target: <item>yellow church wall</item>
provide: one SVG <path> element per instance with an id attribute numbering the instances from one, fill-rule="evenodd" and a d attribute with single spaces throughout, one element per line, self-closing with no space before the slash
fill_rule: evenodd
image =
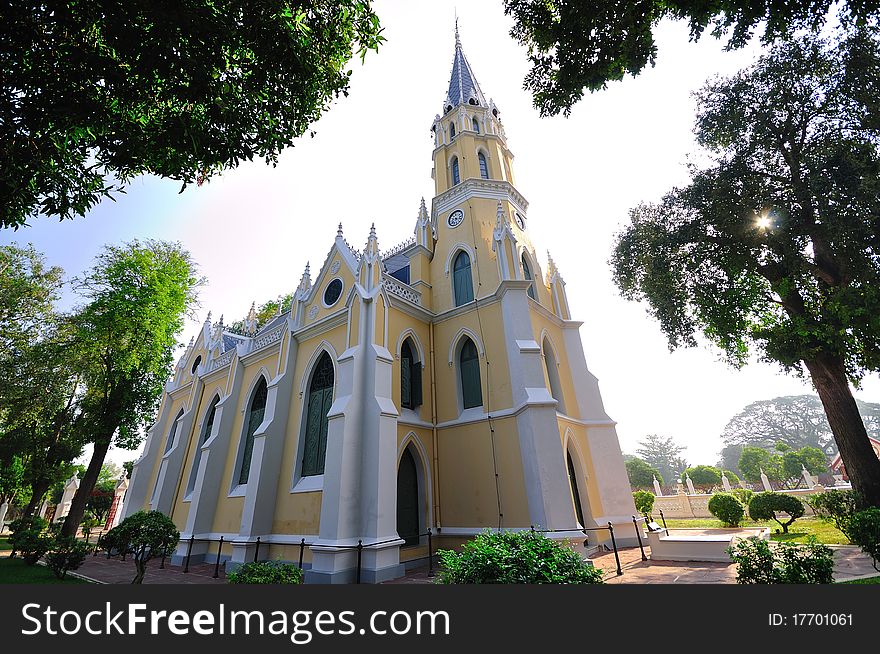
<path id="1" fill-rule="evenodd" d="M 487 421 L 455 426 L 439 430 L 439 478 L 442 524 L 448 527 L 481 527 L 498 525 L 498 507 L 495 483 L 495 469 L 497 464 L 498 476 L 504 527 L 529 527 L 528 507 L 515 417 L 493 420 L 495 447 L 495 464 L 493 464 L 492 435 Z"/>
<path id="2" fill-rule="evenodd" d="M 228 494 L 233 486 L 232 482 L 233 474 L 237 475 L 239 471 L 233 471 L 239 450 L 251 395 L 258 374 L 269 372 L 267 381 L 271 380 L 271 371 L 277 369 L 279 347 L 270 347 L 267 352 L 257 354 L 242 360 L 244 367 L 241 373 L 240 395 L 234 408 L 235 412 L 231 430 L 230 445 L 220 485 L 220 490 L 211 531 L 227 533 L 231 532 L 239 533 L 244 497 L 229 497 Z"/>
<path id="3" fill-rule="evenodd" d="M 336 251 L 333 257 L 327 262 L 326 273 L 322 277 L 319 270 L 319 276 L 315 283 L 320 284 L 315 292 L 311 303 L 305 307 L 304 320 L 306 325 L 319 321 L 323 318 L 339 311 L 345 307 L 345 302 L 354 283 L 354 276 L 340 254 Z M 343 283 L 343 288 L 339 298 L 331 307 L 324 306 L 323 298 L 327 285 L 338 277 Z M 330 270 L 335 263 L 339 263 L 339 270 L 335 273 L 330 273 Z M 309 317 L 312 307 L 317 307 L 317 312 L 313 318 Z"/>
<path id="4" fill-rule="evenodd" d="M 302 426 L 302 416 L 310 369 L 316 362 L 315 352 L 325 340 L 334 350 L 337 358 L 346 349 L 347 326 L 343 324 L 311 337 L 298 344 L 294 367 L 288 420 L 285 430 L 285 438 L 275 503 L 275 514 L 273 524 L 273 533 L 318 534 L 322 491 L 300 492 L 291 492 L 292 485 Z"/>
<path id="5" fill-rule="evenodd" d="M 168 437 L 169 437 L 173 428 L 173 422 L 175 418 L 182 409 L 185 411 L 190 400 L 191 386 L 185 390 L 181 389 L 176 393 L 167 396 L 165 401 L 171 401 L 168 421 L 165 427 L 164 433 L 156 435 L 161 437 L 158 452 L 160 453 L 155 460 L 155 464 L 150 472 L 149 483 L 147 487 L 148 491 L 143 504 L 143 508 L 147 510 L 150 508 L 150 503 L 163 458 L 161 453 L 165 452 Z"/>
<path id="6" fill-rule="evenodd" d="M 392 380 L 392 398 L 399 411 L 401 407 L 401 389 L 400 350 L 403 340 L 400 336 L 405 332 L 410 332 L 415 335 L 416 346 L 421 353 L 422 372 L 422 404 L 415 410 L 419 418 L 427 422 L 431 421 L 430 352 L 430 339 L 429 326 L 425 323 L 414 318 L 391 306 L 388 315 L 388 347 L 394 358 Z"/>
<path id="7" fill-rule="evenodd" d="M 453 366 L 449 365 L 449 348 L 462 328 L 466 328 L 478 336 L 485 350 L 485 356 L 480 357 L 481 384 L 484 410 L 496 411 L 511 407 L 512 401 L 507 354 L 505 347 L 500 303 L 495 302 L 479 309 L 479 315 L 473 310 L 435 324 L 436 389 L 438 422 L 442 423 L 459 418 L 459 370 L 457 361 L 453 360 Z M 486 362 L 488 357 L 490 370 L 487 377 Z M 491 393 L 486 387 L 491 383 Z"/>
<path id="8" fill-rule="evenodd" d="M 533 309 L 530 314 L 535 341 L 544 349 L 542 334 L 546 333 L 559 365 L 557 369 L 562 390 L 565 407 L 565 414 L 576 419 L 581 418 L 576 399 L 574 384 L 562 329 L 553 319 Z M 551 389 L 546 366 L 544 365 L 543 369 L 546 388 Z M 557 411 L 562 412 L 558 406 Z"/>

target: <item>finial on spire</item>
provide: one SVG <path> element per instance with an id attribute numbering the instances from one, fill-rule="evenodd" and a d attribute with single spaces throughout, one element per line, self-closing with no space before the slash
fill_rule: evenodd
<path id="1" fill-rule="evenodd" d="M 457 13 L 456 12 L 455 21 L 455 43 L 457 48 L 460 48 L 461 46 L 459 34 L 458 21 Z"/>
<path id="2" fill-rule="evenodd" d="M 212 313 L 209 309 L 205 322 L 206 324 L 210 324 L 211 323 Z"/>
<path id="3" fill-rule="evenodd" d="M 193 347 L 195 340 L 194 336 L 191 336 L 191 338 L 188 347 L 191 348 Z"/>
<path id="4" fill-rule="evenodd" d="M 343 227 L 341 221 L 338 225 L 337 236 L 339 238 L 343 237 Z"/>
<path id="5" fill-rule="evenodd" d="M 500 199 L 497 204 L 496 217 L 496 225 L 500 225 L 505 222 L 504 217 L 504 210 L 503 205 Z"/>
<path id="6" fill-rule="evenodd" d="M 218 324 L 222 327 L 224 324 L 224 316 L 222 313 Z"/>

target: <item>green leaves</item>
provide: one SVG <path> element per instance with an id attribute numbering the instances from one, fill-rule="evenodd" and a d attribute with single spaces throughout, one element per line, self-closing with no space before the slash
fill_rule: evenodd
<path id="1" fill-rule="evenodd" d="M 310 0 L 292 5 L 284 0 L 249 3 L 238 0 L 142 3 L 123 12 L 106 0 L 84 4 L 57 0 L 38 4 L 9 2 L 0 9 L 0 180 L 0 227 L 19 227 L 38 212 L 63 219 L 83 215 L 102 199 L 121 191 L 130 179 L 145 172 L 177 180 L 184 186 L 202 182 L 221 171 L 257 157 L 274 163 L 279 152 L 304 134 L 338 96 L 347 94 L 350 78 L 346 68 L 354 55 L 377 49 L 384 39 L 371 3 L 361 0 Z"/>

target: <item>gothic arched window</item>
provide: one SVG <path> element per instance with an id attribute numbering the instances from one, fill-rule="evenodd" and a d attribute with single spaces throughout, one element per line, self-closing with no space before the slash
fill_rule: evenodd
<path id="1" fill-rule="evenodd" d="M 480 134 L 480 130 L 478 121 L 476 117 L 475 116 L 472 120 L 473 131 Z"/>
<path id="2" fill-rule="evenodd" d="M 471 271 L 471 263 L 469 255 L 464 251 L 460 251 L 455 259 L 453 266 L 453 290 L 455 306 L 459 306 L 468 303 L 474 299 Z"/>
<path id="3" fill-rule="evenodd" d="M 458 157 L 454 157 L 452 161 L 452 184 L 456 185 L 460 183 L 460 177 Z"/>
<path id="4" fill-rule="evenodd" d="M 220 396 L 215 396 L 211 403 L 201 432 L 201 436 L 197 441 L 190 475 L 186 490 L 186 495 L 190 495 L 194 489 L 200 463 L 201 453 L 201 448 L 210 437 L 213 427 L 216 411 L 216 407 L 220 400 Z"/>
<path id="5" fill-rule="evenodd" d="M 522 265 L 524 278 L 532 283 L 528 286 L 528 296 L 536 300 L 536 296 L 533 277 L 530 269 L 526 255 L 523 252 L 522 259 Z"/>
<path id="6" fill-rule="evenodd" d="M 488 167 L 485 155 L 480 151 L 478 154 L 478 159 L 481 178 L 485 179 L 489 179 Z"/>
<path id="7" fill-rule="evenodd" d="M 465 336 L 459 355 L 459 369 L 462 397 L 462 405 L 464 409 L 482 406 L 482 398 L 478 351 L 473 341 Z"/>
<path id="8" fill-rule="evenodd" d="M 200 356 L 199 354 L 194 362 L 192 367 L 190 372 L 194 375 L 195 374 L 198 367 L 202 360 L 201 354 Z"/>
<path id="9" fill-rule="evenodd" d="M 456 135 L 456 131 L 454 122 L 450 124 L 450 140 L 454 139 Z"/>
<path id="10" fill-rule="evenodd" d="M 247 421 L 247 430 L 244 437 L 244 444 L 238 482 L 241 485 L 248 483 L 249 474 L 254 442 L 254 435 L 256 430 L 263 421 L 267 398 L 267 384 L 265 378 L 262 376 L 254 391 L 250 404 Z"/>
<path id="11" fill-rule="evenodd" d="M 548 339 L 545 338 L 542 345 L 545 367 L 547 374 L 550 390 L 552 397 L 558 401 L 557 410 L 561 413 L 565 413 L 565 408 L 564 399 L 561 382 L 559 374 L 557 359 L 553 350 L 549 343 Z"/>
<path id="12" fill-rule="evenodd" d="M 422 388 L 421 379 L 422 373 L 421 364 L 417 359 L 416 351 L 412 343 L 411 339 L 407 338 L 402 345 L 400 354 L 401 386 L 401 404 L 402 408 L 414 409 L 422 404 Z"/>
<path id="13" fill-rule="evenodd" d="M 309 387 L 308 396 L 306 405 L 307 413 L 303 435 L 304 441 L 302 467 L 302 477 L 320 475 L 324 473 L 326 453 L 328 428 L 328 414 L 332 404 L 334 380 L 334 371 L 331 357 L 324 351 L 315 367 Z"/>

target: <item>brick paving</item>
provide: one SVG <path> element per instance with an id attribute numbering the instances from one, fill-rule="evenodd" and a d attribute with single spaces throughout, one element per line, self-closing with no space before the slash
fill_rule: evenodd
<path id="1" fill-rule="evenodd" d="M 173 566 L 166 560 L 164 569 L 160 568 L 160 560 L 150 560 L 148 564 L 143 584 L 225 584 L 225 569 L 221 563 L 218 579 L 213 578 L 214 564 L 190 564 L 188 573 L 183 573 L 183 566 Z M 99 552 L 97 556 L 88 556 L 86 560 L 74 573 L 89 580 L 107 584 L 130 584 L 136 572 L 134 563 L 130 558 L 123 562 L 118 556 L 108 559 L 105 554 Z"/>

